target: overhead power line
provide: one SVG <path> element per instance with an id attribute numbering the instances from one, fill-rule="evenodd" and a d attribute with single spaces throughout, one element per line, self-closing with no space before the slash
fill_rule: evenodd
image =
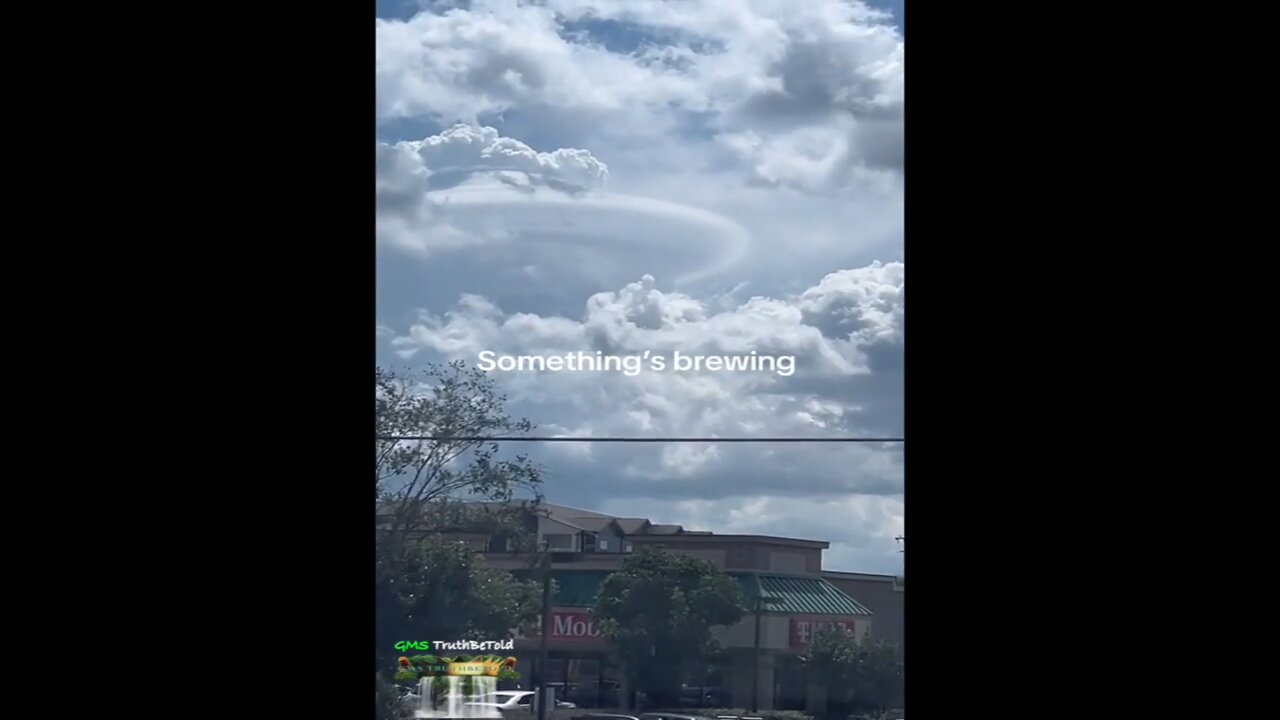
<path id="1" fill-rule="evenodd" d="M 550 436 L 454 436 L 409 435 L 405 436 L 377 436 L 377 440 L 412 441 L 508 442 L 599 442 L 622 443 L 676 443 L 683 442 L 706 443 L 904 443 L 906 438 L 900 437 L 618 437 L 614 436 L 594 437 Z"/>

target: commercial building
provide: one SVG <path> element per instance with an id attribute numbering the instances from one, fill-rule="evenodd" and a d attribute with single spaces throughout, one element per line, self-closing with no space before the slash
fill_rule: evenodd
<path id="1" fill-rule="evenodd" d="M 698 704 L 766 709 L 804 709 L 821 702 L 821 688 L 809 682 L 798 659 L 817 629 L 828 624 L 840 625 L 860 639 L 875 636 L 901 645 L 903 621 L 903 583 L 900 577 L 823 570 L 822 553 L 830 544 L 824 541 L 755 535 L 722 535 L 652 522 L 644 518 L 618 517 L 559 505 L 541 504 L 527 516 L 528 526 L 552 552 L 552 574 L 557 590 L 552 600 L 548 674 L 568 698 L 582 706 L 617 706 L 626 690 L 620 669 L 609 663 L 606 644 L 592 622 L 589 610 L 605 577 L 620 567 L 627 554 L 649 545 L 702 558 L 738 580 L 751 609 L 739 624 L 716 632 L 724 655 L 700 670 L 690 670 L 686 690 Z M 528 574 L 528 560 L 508 553 L 503 540 L 479 534 L 458 536 L 483 551 L 490 564 Z M 539 639 L 536 632 L 515 640 L 520 669 L 532 669 L 538 658 Z"/>

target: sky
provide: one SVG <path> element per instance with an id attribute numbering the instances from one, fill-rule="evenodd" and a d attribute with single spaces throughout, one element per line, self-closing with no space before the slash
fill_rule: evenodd
<path id="1" fill-rule="evenodd" d="M 650 356 L 699 355 L 794 357 L 794 373 L 769 371 L 493 372 L 512 414 L 528 418 L 546 435 L 709 436 L 901 436 L 903 432 L 903 181 L 904 43 L 901 2 L 860 3 L 849 0 L 688 0 L 670 3 L 644 0 L 378 0 L 376 31 L 377 338 L 379 363 L 402 369 L 455 358 L 476 365 L 484 353 L 548 357 L 575 353 Z M 766 534 L 829 541 L 823 566 L 848 572 L 900 573 L 903 561 L 895 537 L 905 532 L 901 446 L 841 444 L 626 445 L 558 443 L 520 448 L 543 467 L 548 502 L 722 533 Z"/>

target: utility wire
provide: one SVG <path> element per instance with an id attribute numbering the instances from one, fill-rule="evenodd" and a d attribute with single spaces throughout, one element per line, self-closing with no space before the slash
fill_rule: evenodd
<path id="1" fill-rule="evenodd" d="M 411 435 L 407 436 L 377 436 L 377 440 L 412 441 L 508 442 L 598 442 L 621 443 L 674 443 L 685 442 L 708 443 L 904 443 L 906 438 L 900 437 L 618 437 L 614 436 L 598 437 L 534 436 L 454 436 Z"/>

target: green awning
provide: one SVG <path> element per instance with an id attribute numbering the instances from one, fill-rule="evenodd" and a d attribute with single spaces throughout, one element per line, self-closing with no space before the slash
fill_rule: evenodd
<path id="1" fill-rule="evenodd" d="M 748 609 L 754 609 L 757 596 L 763 599 L 762 610 L 767 613 L 806 615 L 872 616 L 872 612 L 823 578 L 744 574 L 733 574 L 747 600 Z M 593 606 L 601 585 L 610 572 L 606 571 L 552 571 L 556 589 L 552 602 L 553 606 L 588 608 Z"/>
<path id="2" fill-rule="evenodd" d="M 754 607 L 758 595 L 763 601 L 762 611 L 767 613 L 792 614 L 862 616 L 872 616 L 871 611 L 822 578 L 761 575 L 738 575 L 737 578 L 750 607 Z"/>

